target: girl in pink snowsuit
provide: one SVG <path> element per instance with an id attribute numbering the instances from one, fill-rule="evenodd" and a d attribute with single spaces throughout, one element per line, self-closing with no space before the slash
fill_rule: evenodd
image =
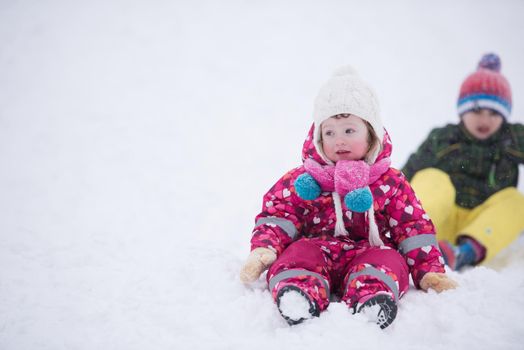
<path id="1" fill-rule="evenodd" d="M 383 329 L 392 323 L 397 313 L 397 302 L 409 288 L 409 273 L 416 287 L 425 290 L 432 288 L 438 292 L 455 287 L 456 283 L 445 276 L 444 263 L 435 238 L 435 228 L 402 173 L 390 167 L 391 143 L 380 119 L 377 100 L 373 92 L 350 67 L 343 67 L 322 88 L 315 102 L 314 121 L 303 147 L 303 165 L 288 172 L 264 195 L 262 212 L 257 216 L 251 243 L 251 252 L 239 276 L 244 283 L 254 282 L 268 267 L 267 279 L 268 285 L 282 315 L 292 325 L 319 314 L 328 307 L 330 300 L 338 299 L 346 303 L 353 312 L 363 312 Z"/>

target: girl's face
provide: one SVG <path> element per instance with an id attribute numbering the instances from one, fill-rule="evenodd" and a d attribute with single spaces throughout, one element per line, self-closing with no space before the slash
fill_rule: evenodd
<path id="1" fill-rule="evenodd" d="M 483 108 L 467 112 L 462 115 L 462 120 L 468 132 L 476 138 L 482 140 L 488 139 L 490 137 L 499 130 L 503 122 L 503 117 L 499 114 L 492 110 Z"/>
<path id="2" fill-rule="evenodd" d="M 322 148 L 327 158 L 336 163 L 338 160 L 363 160 L 370 148 L 369 139 L 369 133 L 366 125 L 364 121 L 358 117 L 350 115 L 347 117 L 334 116 L 324 121 L 321 125 Z"/>

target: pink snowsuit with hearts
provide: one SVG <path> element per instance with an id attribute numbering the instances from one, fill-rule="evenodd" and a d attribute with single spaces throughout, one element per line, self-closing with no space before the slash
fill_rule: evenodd
<path id="1" fill-rule="evenodd" d="M 298 196 L 294 184 L 297 177 L 307 172 L 303 165 L 286 173 L 264 196 L 262 211 L 257 217 L 251 241 L 251 248 L 264 247 L 275 251 L 278 259 L 270 266 L 267 276 L 268 286 L 275 300 L 279 290 L 288 285 L 299 287 L 319 306 L 320 311 L 325 310 L 331 300 L 340 299 L 352 307 L 370 295 L 379 292 L 388 293 L 397 302 L 409 288 L 409 273 L 417 289 L 423 276 L 429 272 L 445 272 L 444 263 L 435 238 L 435 229 L 403 174 L 390 166 L 379 178 L 369 185 L 373 198 L 374 220 L 378 228 L 380 238 L 385 245 L 375 247 L 370 245 L 368 238 L 370 228 L 368 212 L 360 213 L 349 211 L 342 202 L 344 226 L 348 235 L 335 235 L 336 214 L 332 192 L 324 192 L 315 200 L 305 200 Z M 313 141 L 313 125 L 303 146 L 302 159 L 312 159 L 322 165 L 327 165 L 316 151 Z M 392 148 L 389 137 L 386 132 L 383 142 L 383 149 L 374 163 L 390 156 Z"/>

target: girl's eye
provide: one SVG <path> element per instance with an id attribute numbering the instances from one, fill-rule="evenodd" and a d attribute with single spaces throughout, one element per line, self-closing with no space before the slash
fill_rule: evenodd
<path id="1" fill-rule="evenodd" d="M 354 132 L 354 130 L 352 129 L 346 129 L 345 133 L 348 134 L 350 134 Z"/>
<path id="2" fill-rule="evenodd" d="M 325 136 L 332 136 L 334 134 L 333 131 L 326 131 L 325 134 Z"/>

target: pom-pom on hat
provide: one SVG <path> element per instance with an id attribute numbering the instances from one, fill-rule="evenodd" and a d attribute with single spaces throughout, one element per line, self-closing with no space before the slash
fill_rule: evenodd
<path id="1" fill-rule="evenodd" d="M 500 73 L 501 67 L 501 61 L 498 55 L 490 53 L 483 56 L 477 66 L 477 71 L 468 76 L 461 85 L 457 106 L 459 115 L 462 115 L 467 112 L 480 108 L 486 108 L 491 109 L 503 116 L 507 120 L 510 115 L 512 106 L 511 89 L 509 84 L 505 77 Z"/>
<path id="2" fill-rule="evenodd" d="M 326 163 L 330 164 L 332 163 L 327 157 L 322 149 L 321 140 L 321 123 L 331 117 L 342 114 L 352 114 L 370 123 L 378 138 L 377 143 L 371 147 L 372 150 L 366 159 L 369 164 L 373 163 L 381 150 L 384 131 L 380 116 L 378 100 L 373 90 L 362 80 L 354 69 L 350 66 L 343 66 L 335 71 L 331 77 L 321 88 L 315 102 L 313 117 L 315 126 L 314 135 L 314 143 L 317 151 Z"/>

